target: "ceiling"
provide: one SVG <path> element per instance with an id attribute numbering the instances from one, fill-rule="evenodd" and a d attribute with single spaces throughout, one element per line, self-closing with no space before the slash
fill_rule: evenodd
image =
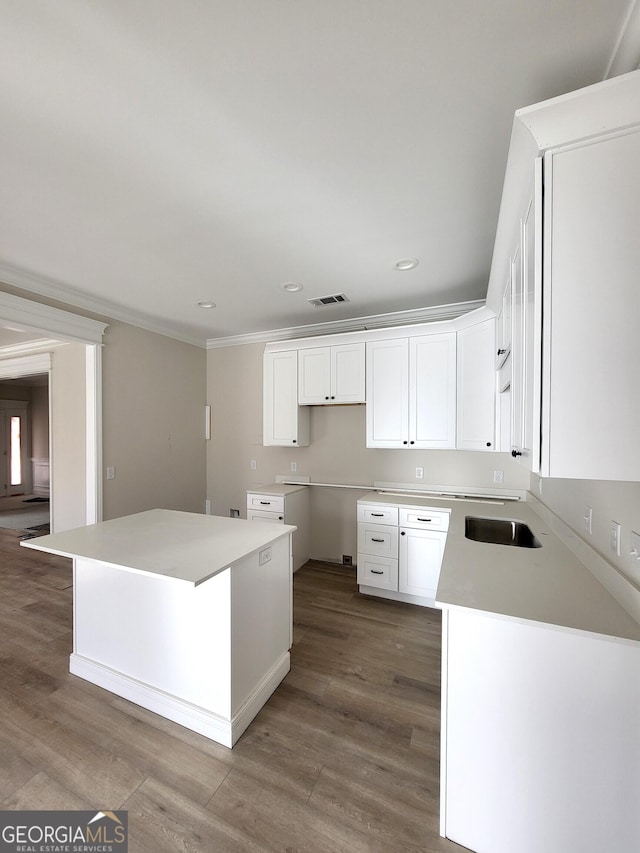
<path id="1" fill-rule="evenodd" d="M 129 0 L 125 3 L 67 0 L 1 0 L 0 104 L 3 120 L 0 155 L 0 281 L 195 342 L 481 299 L 485 298 L 513 113 L 517 108 L 597 82 L 612 74 L 633 5 L 629 0 L 339 0 L 163 0 Z M 344 292 L 350 302 L 314 309 L 307 299 Z M 396 271 L 393 263 L 408 256 L 420 259 L 415 270 Z M 303 285 L 301 292 L 285 293 L 280 285 L 291 280 Z M 198 308 L 201 300 L 215 301 L 215 309 Z M 637 52 L 622 70 L 638 67 Z"/>

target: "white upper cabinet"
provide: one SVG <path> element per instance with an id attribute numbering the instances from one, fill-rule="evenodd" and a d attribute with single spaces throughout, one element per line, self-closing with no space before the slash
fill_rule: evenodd
<path id="1" fill-rule="evenodd" d="M 331 346 L 315 347 L 298 350 L 298 401 L 300 405 L 315 405 L 361 403 L 365 402 L 365 343 L 360 343 Z"/>
<path id="2" fill-rule="evenodd" d="M 281 352 L 266 352 L 263 361 L 263 444 L 274 446 L 305 446 L 309 444 L 309 409 L 298 405 L 298 354 L 296 350 Z"/>
<path id="3" fill-rule="evenodd" d="M 640 481 L 640 401 L 636 392 L 640 350 L 639 319 L 640 215 L 640 72 L 633 72 L 516 112 L 513 127 L 486 305 L 506 317 L 505 299 L 511 298 L 511 351 L 498 371 L 500 450 L 509 449 L 506 437 L 508 419 L 512 455 L 542 477 Z M 505 262 L 512 261 L 511 290 L 505 291 Z M 509 349 L 503 328 L 498 349 Z"/>
<path id="4" fill-rule="evenodd" d="M 367 342 L 367 447 L 406 448 L 426 449 L 455 447 L 456 399 L 456 340 L 455 332 L 399 339 Z"/>
<path id="5" fill-rule="evenodd" d="M 409 403 L 409 382 L 408 339 L 398 339 L 367 342 L 366 367 L 366 447 L 401 448 L 408 445 Z"/>
<path id="6" fill-rule="evenodd" d="M 420 449 L 455 448 L 456 438 L 456 334 L 452 332 L 410 338 L 409 353 L 409 444 Z"/>
<path id="7" fill-rule="evenodd" d="M 497 321 L 497 327 L 496 368 L 500 368 L 509 356 L 511 349 L 512 323 L 511 311 L 512 307 L 512 276 L 511 265 L 509 262 L 508 267 L 508 273 Z"/>
<path id="8" fill-rule="evenodd" d="M 510 330 L 505 361 L 498 360 L 499 367 L 497 377 L 499 432 L 499 450 L 510 452 L 523 465 L 536 473 L 539 469 L 540 447 L 540 345 L 541 266 L 542 229 L 541 220 L 542 176 L 541 159 L 537 158 L 532 171 L 529 191 L 524 208 L 517 224 L 517 241 L 510 259 L 510 278 L 501 304 L 509 303 Z M 506 330 L 500 331 L 501 317 L 498 321 L 498 332 L 507 340 Z"/>
<path id="9" fill-rule="evenodd" d="M 457 449 L 491 451 L 495 449 L 495 376 L 494 372 L 495 356 L 495 320 L 492 318 L 460 330 L 457 335 Z"/>
<path id="10" fill-rule="evenodd" d="M 640 362 L 640 129 L 635 129 L 550 151 L 545 156 L 545 207 L 543 423 L 547 426 L 546 440 L 543 444 L 541 474 L 545 476 L 640 481 L 640 397 L 638 393 Z"/>

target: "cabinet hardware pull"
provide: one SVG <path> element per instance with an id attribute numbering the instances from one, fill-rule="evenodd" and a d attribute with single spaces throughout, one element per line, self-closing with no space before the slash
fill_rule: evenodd
<path id="1" fill-rule="evenodd" d="M 384 514 L 382 513 L 373 513 L 372 511 L 371 516 L 374 517 L 384 517 Z"/>
<path id="2" fill-rule="evenodd" d="M 325 398 L 325 400 L 329 400 L 329 396 L 325 396 L 324 400 Z"/>
<path id="3" fill-rule="evenodd" d="M 516 450 L 514 448 L 511 452 L 512 457 L 516 458 L 517 457 L 522 456 L 522 452 L 520 450 Z"/>
<path id="4" fill-rule="evenodd" d="M 401 531 L 401 535 L 404 536 L 406 535 L 406 532 L 405 531 Z"/>
<path id="5" fill-rule="evenodd" d="M 380 575 L 384 574 L 384 571 L 380 570 L 371 570 L 371 573 L 374 574 Z"/>
<path id="6" fill-rule="evenodd" d="M 430 518 L 422 518 L 418 517 L 417 520 L 421 522 L 430 522 L 433 520 Z"/>
<path id="7" fill-rule="evenodd" d="M 384 541 L 384 539 L 372 537 L 371 541 L 379 543 L 383 543 Z"/>
<path id="8" fill-rule="evenodd" d="M 282 516 L 277 517 L 280 519 L 278 520 L 282 520 L 285 518 Z"/>
<path id="9" fill-rule="evenodd" d="M 271 502 L 269 501 L 260 501 L 260 504 L 263 505 L 270 505 Z"/>
<path id="10" fill-rule="evenodd" d="M 486 446 L 489 447 L 491 447 L 492 442 L 491 444 L 491 442 L 486 442 Z"/>
<path id="11" fill-rule="evenodd" d="M 501 355 L 506 353 L 506 349 L 502 348 L 500 348 L 497 350 L 497 354 L 500 355 Z"/>
<path id="12" fill-rule="evenodd" d="M 412 445 L 416 442 L 413 440 L 411 440 L 410 443 Z"/>
<path id="13" fill-rule="evenodd" d="M 335 397 L 333 394 L 331 397 L 332 400 L 336 398 Z"/>
<path id="14" fill-rule="evenodd" d="M 405 439 L 403 442 L 404 445 L 407 445 L 408 443 L 407 439 L 406 441 Z"/>

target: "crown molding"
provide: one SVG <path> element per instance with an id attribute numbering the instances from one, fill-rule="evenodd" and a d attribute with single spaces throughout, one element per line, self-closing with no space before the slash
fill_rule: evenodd
<path id="1" fill-rule="evenodd" d="M 0 291 L 0 316 L 4 321 L 8 321 L 21 327 L 42 333 L 43 331 L 57 338 L 91 344 L 101 344 L 106 324 L 37 302 Z"/>
<path id="2" fill-rule="evenodd" d="M 207 349 L 212 349 L 231 346 L 258 343 L 265 343 L 351 332 L 365 331 L 451 320 L 484 306 L 484 299 L 444 305 L 336 321 L 216 338 L 208 339 L 206 343 Z"/>
<path id="3" fill-rule="evenodd" d="M 11 264 L 0 261 L 0 282 L 52 299 L 62 302 L 70 306 L 112 319 L 186 343 L 202 347 L 204 346 L 204 336 L 186 333 L 159 322 L 145 313 L 125 308 L 108 300 L 92 296 L 55 280 L 39 275 L 34 274 Z"/>

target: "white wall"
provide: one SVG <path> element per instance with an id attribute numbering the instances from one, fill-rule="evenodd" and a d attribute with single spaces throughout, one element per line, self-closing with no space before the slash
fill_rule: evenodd
<path id="1" fill-rule="evenodd" d="M 207 354 L 207 401 L 212 404 L 212 438 L 207 450 L 208 493 L 214 514 L 228 515 L 231 507 L 246 515 L 246 491 L 256 485 L 273 483 L 277 474 L 289 474 L 291 461 L 297 462 L 297 474 L 309 475 L 312 480 L 372 486 L 374 481 L 409 482 L 417 485 L 436 484 L 463 486 L 493 487 L 493 471 L 497 468 L 504 471 L 504 487 L 527 490 L 530 476 L 507 454 L 475 452 L 366 449 L 365 444 L 365 406 L 311 407 L 311 444 L 307 448 L 262 447 L 262 359 L 265 345 L 251 344 L 210 350 Z M 318 559 L 341 560 L 343 554 L 356 556 L 356 500 L 365 491 L 312 488 L 311 493 L 311 555 Z M 424 479 L 417 482 L 414 471 L 417 466 L 424 467 Z M 256 471 L 250 468 L 251 459 L 257 462 Z"/>

